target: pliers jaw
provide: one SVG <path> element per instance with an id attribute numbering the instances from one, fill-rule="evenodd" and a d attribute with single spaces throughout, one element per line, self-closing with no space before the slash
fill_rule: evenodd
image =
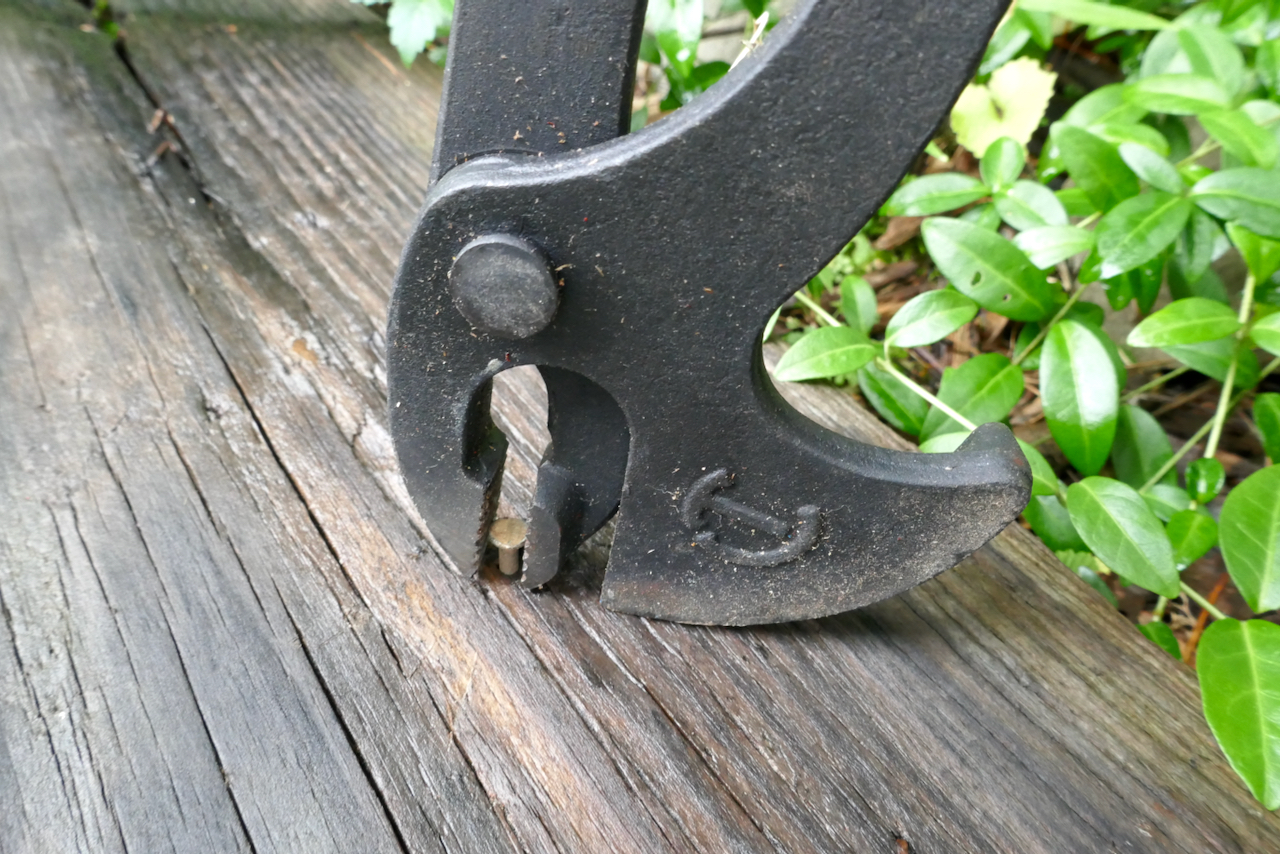
<path id="1" fill-rule="evenodd" d="M 538 365 L 549 388 L 552 447 L 540 469 L 523 582 L 533 587 L 550 580 L 564 557 L 621 507 L 601 601 L 615 610 L 686 622 L 740 625 L 815 617 L 855 608 L 900 592 L 951 566 L 1003 528 L 1030 499 L 1030 471 L 1007 427 L 985 425 L 953 455 L 902 454 L 853 442 L 814 425 L 781 400 L 764 370 L 759 333 L 774 309 L 832 258 L 892 190 L 969 76 L 1005 6 L 1003 0 L 956 4 L 924 0 L 807 0 L 717 88 L 657 125 L 625 138 L 596 139 L 621 130 L 620 104 L 628 102 L 640 3 L 593 1 L 590 30 L 565 29 L 567 2 L 520 5 L 528 26 L 486 29 L 488 42 L 467 41 L 470 16 L 512 17 L 511 6 L 491 0 L 459 0 L 434 185 L 404 255 L 392 302 L 388 339 L 391 427 L 410 492 L 437 539 L 463 573 L 476 570 L 500 482 L 505 440 L 488 419 L 489 382 L 498 371 L 517 364 Z M 489 91 L 460 88 L 484 55 L 537 69 L 550 45 L 598 37 L 608 31 L 617 37 L 597 52 L 570 52 L 573 60 L 491 115 L 462 109 Z M 504 275 L 469 276 L 458 266 L 494 241 L 525 252 Z M 545 288 L 544 272 L 559 290 L 546 323 L 506 324 Z M 557 127 L 534 156 L 499 139 L 511 124 L 532 127 Z M 567 97 L 575 74 L 594 95 L 594 105 Z M 558 143 L 560 122 L 582 134 L 578 150 Z M 593 118 L 545 118 L 572 109 Z"/>

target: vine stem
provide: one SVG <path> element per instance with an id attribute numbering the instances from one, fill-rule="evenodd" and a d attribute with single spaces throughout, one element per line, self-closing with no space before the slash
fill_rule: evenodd
<path id="1" fill-rule="evenodd" d="M 877 357 L 875 361 L 878 367 L 890 374 L 916 394 L 967 429 L 971 431 L 978 429 L 976 425 L 897 369 L 889 360 L 883 357 Z"/>
<path id="2" fill-rule="evenodd" d="M 1176 164 L 1176 168 L 1181 168 L 1192 164 L 1207 155 L 1221 148 L 1221 143 L 1212 139 L 1207 139 L 1196 151 Z M 1266 128 L 1280 120 L 1280 115 L 1257 124 L 1259 127 Z"/>
<path id="3" fill-rule="evenodd" d="M 1185 373 L 1191 369 L 1187 366 L 1183 366 L 1179 368 L 1164 374 L 1149 382 L 1125 394 L 1122 398 L 1122 402 L 1127 402 L 1134 399 L 1148 391 L 1152 390 Z"/>
<path id="4" fill-rule="evenodd" d="M 1228 616 L 1207 599 L 1193 589 L 1185 582 L 1180 582 L 1181 591 L 1217 620 L 1228 619 Z"/>
<path id="5" fill-rule="evenodd" d="M 1256 277 L 1250 272 L 1246 278 L 1239 314 L 1240 330 L 1236 333 L 1237 345 L 1233 352 L 1207 444 L 1204 453 L 1206 459 L 1211 458 L 1215 455 L 1227 417 L 1232 406 L 1228 403 L 1238 366 L 1240 346 L 1248 332 L 1249 322 L 1251 316 L 1254 292 L 1256 285 Z"/>
<path id="6" fill-rule="evenodd" d="M 1166 463 L 1162 465 L 1138 491 L 1143 494 L 1159 482 L 1168 472 L 1174 468 L 1179 460 L 1198 444 L 1211 429 L 1216 419 L 1216 412 L 1215 419 L 1209 421 L 1202 425 Z M 1280 357 L 1276 357 L 1259 374 L 1259 381 L 1272 373 L 1280 367 Z M 1247 389 L 1239 392 L 1230 401 L 1227 406 L 1227 410 L 1234 409 L 1253 389 Z"/>
<path id="7" fill-rule="evenodd" d="M 1076 289 L 1065 304 L 1022 351 L 1016 354 L 1012 360 L 1012 364 L 1017 366 L 1044 341 L 1051 329 L 1066 315 L 1092 283 Z"/>
<path id="8" fill-rule="evenodd" d="M 1166 474 L 1176 466 L 1177 462 L 1199 443 L 1212 428 L 1213 419 L 1201 426 L 1169 460 L 1164 463 L 1138 491 L 1140 494 L 1145 493 L 1164 478 Z M 1233 400 L 1231 406 L 1238 402 Z"/>
<path id="9" fill-rule="evenodd" d="M 1086 228 L 1102 216 L 1102 212 L 1096 210 L 1095 212 L 1087 216 L 1075 225 L 1080 228 Z"/>
<path id="10" fill-rule="evenodd" d="M 875 362 L 880 368 L 893 376 L 914 393 L 970 431 L 978 429 L 976 425 L 904 374 L 886 358 L 877 356 Z M 812 311 L 829 326 L 841 327 L 846 325 L 827 312 L 806 294 L 802 291 L 795 294 L 796 300 Z"/>
<path id="11" fill-rule="evenodd" d="M 811 310 L 821 320 L 829 326 L 840 327 L 845 325 L 824 309 L 815 301 L 801 290 L 795 294 L 796 300 Z"/>

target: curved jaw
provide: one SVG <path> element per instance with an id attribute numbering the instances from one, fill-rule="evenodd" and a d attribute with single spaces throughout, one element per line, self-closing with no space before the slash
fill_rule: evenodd
<path id="1" fill-rule="evenodd" d="M 602 594 L 606 607 L 644 616 L 698 624 L 745 625 L 813 618 L 850 610 L 900 593 L 951 567 L 1003 529 L 1021 511 L 1030 495 L 1030 474 L 1010 431 L 999 424 L 981 426 L 955 454 L 925 456 L 890 452 L 867 454 L 851 449 L 842 461 L 813 459 L 812 447 L 759 446 L 734 465 L 732 482 L 706 502 L 692 476 L 682 483 L 707 508 L 698 528 L 671 506 L 681 502 L 666 494 L 679 473 L 657 487 L 645 482 L 644 473 L 631 472 Z M 715 499 L 732 502 L 790 523 L 781 535 L 734 512 L 720 512 Z M 715 454 L 717 464 L 736 454 L 722 446 Z M 799 483 L 794 476 L 799 470 L 808 475 Z"/>

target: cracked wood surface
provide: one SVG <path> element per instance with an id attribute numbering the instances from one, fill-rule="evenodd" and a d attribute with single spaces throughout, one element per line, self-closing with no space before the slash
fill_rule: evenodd
<path id="1" fill-rule="evenodd" d="M 132 1 L 115 7 L 127 33 L 127 64 L 72 6 L 0 0 L 0 813 L 0 851 L 898 851 L 901 838 L 915 851 L 1272 851 L 1280 849 L 1280 823 L 1254 804 L 1210 741 L 1191 673 L 1155 649 L 1023 531 L 1013 528 L 960 567 L 899 598 L 851 615 L 794 625 L 732 630 L 678 626 L 608 613 L 597 605 L 600 545 L 553 593 L 529 594 L 486 573 L 473 582 L 445 572 L 400 483 L 386 427 L 382 331 L 391 275 L 425 187 L 440 79 L 428 64 L 399 67 L 378 22 L 341 0 Z M 541 441 L 536 382 L 506 376 L 501 414 L 512 439 L 507 507 L 525 508 Z M 866 441 L 902 443 L 839 392 L 791 386 L 786 393 L 811 418 Z M 158 104 L 173 116 L 172 127 L 146 128 Z"/>

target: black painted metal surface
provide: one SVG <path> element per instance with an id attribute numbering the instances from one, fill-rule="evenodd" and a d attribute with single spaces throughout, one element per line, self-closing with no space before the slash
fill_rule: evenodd
<path id="1" fill-rule="evenodd" d="M 403 257 L 392 302 L 388 339 L 391 424 L 404 476 L 418 507 L 460 572 L 475 571 L 500 480 L 505 441 L 487 416 L 490 379 L 518 363 L 543 366 L 551 394 L 553 451 L 541 470 L 525 583 L 545 583 L 566 551 L 604 522 L 621 495 L 621 508 L 601 601 L 611 608 L 670 620 L 737 625 L 807 618 L 845 611 L 895 594 L 935 575 L 987 541 L 1018 514 L 1029 496 L 1030 472 L 1007 427 L 984 425 L 953 455 L 907 454 L 866 446 L 832 434 L 795 413 L 774 390 L 760 359 L 760 333 L 772 311 L 831 258 L 891 192 L 968 78 L 1003 10 L 1004 0 L 959 4 L 937 0 L 807 0 L 716 88 L 676 114 L 634 135 L 611 141 L 622 121 L 601 131 L 620 103 L 604 93 L 629 93 L 630 73 L 615 58 L 632 48 L 640 8 L 634 0 L 592 3 L 591 27 L 609 25 L 589 52 L 557 49 L 566 63 L 542 89 L 467 112 L 458 105 L 488 98 L 503 76 L 477 57 L 498 55 L 521 77 L 577 12 L 566 0 L 505 7 L 493 0 L 460 0 L 433 188 Z M 537 246 L 561 280 L 559 309 L 545 328 L 523 339 L 476 329 L 455 307 L 447 280 L 455 259 L 474 239 L 492 235 L 517 237 Z M 558 109 L 600 116 L 574 126 L 581 136 L 563 145 L 539 129 L 542 157 L 524 156 L 501 139 L 509 124 L 548 128 Z M 475 42 L 465 37 L 485 10 L 506 18 Z M 586 30 L 574 30 L 570 43 L 582 45 Z M 564 93 L 596 92 L 576 103 Z"/>

